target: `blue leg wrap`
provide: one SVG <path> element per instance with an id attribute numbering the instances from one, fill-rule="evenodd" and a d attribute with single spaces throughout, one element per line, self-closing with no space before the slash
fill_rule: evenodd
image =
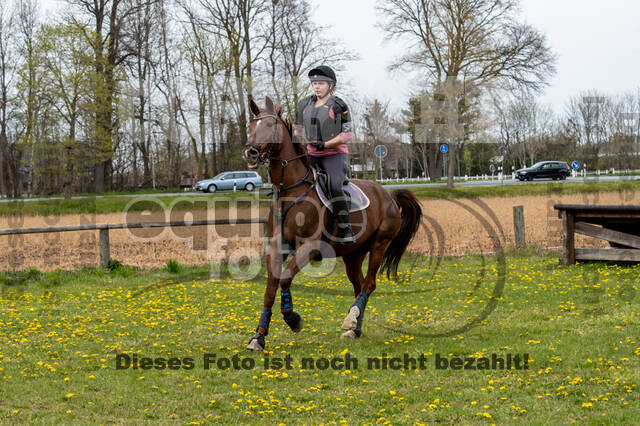
<path id="1" fill-rule="evenodd" d="M 290 290 L 291 289 L 289 289 L 281 291 L 281 311 L 283 314 L 288 311 L 290 311 L 293 309 L 292 300 L 292 296 Z"/>
<path id="2" fill-rule="evenodd" d="M 361 312 L 363 312 L 366 306 L 368 298 L 368 295 L 364 292 L 360 292 L 362 293 L 359 293 L 354 302 L 352 306 L 358 306 Z"/>
<path id="3" fill-rule="evenodd" d="M 263 309 L 261 313 L 261 314 L 258 326 L 256 330 L 256 332 L 261 334 L 264 336 L 268 335 L 268 329 L 270 324 L 272 312 L 271 309 Z M 260 332 L 261 327 L 263 329 L 263 333 Z"/>
<path id="4" fill-rule="evenodd" d="M 357 323 L 355 331 L 353 330 L 358 337 L 360 337 L 362 332 L 362 324 L 364 316 L 366 304 L 369 296 L 364 292 L 359 293 L 351 307 L 356 306 L 360 309 L 360 313 L 357 319 Z"/>

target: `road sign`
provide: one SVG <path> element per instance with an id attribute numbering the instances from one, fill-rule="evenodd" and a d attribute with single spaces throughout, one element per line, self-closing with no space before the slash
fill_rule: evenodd
<path id="1" fill-rule="evenodd" d="M 576 170 L 580 168 L 580 163 L 578 161 L 574 161 L 571 163 L 571 167 Z"/>
<path id="2" fill-rule="evenodd" d="M 500 156 L 502 156 L 506 155 L 506 148 L 502 146 L 499 148 L 499 152 Z"/>
<path id="3" fill-rule="evenodd" d="M 492 174 L 493 173 L 495 172 L 495 167 L 492 163 L 490 166 L 490 170 Z"/>
<path id="4" fill-rule="evenodd" d="M 376 157 L 381 158 L 387 157 L 386 156 L 388 151 L 387 150 L 386 146 L 382 145 L 378 145 L 377 147 L 376 145 L 374 152 Z"/>
<path id="5" fill-rule="evenodd" d="M 440 152 L 444 154 L 446 154 L 448 152 L 449 148 L 447 144 L 441 144 L 440 147 Z"/>

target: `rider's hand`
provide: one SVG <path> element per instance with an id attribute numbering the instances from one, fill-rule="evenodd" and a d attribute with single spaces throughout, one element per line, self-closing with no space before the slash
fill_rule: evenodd
<path id="1" fill-rule="evenodd" d="M 317 141 L 316 142 L 316 147 L 317 151 L 321 152 L 324 151 L 325 147 L 325 142 L 321 140 Z"/>

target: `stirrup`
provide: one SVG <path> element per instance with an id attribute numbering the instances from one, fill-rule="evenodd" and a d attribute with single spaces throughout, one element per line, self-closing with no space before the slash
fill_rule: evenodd
<path id="1" fill-rule="evenodd" d="M 351 224 L 347 223 L 345 227 L 341 226 L 346 224 L 338 224 L 338 234 L 337 241 L 343 243 L 352 243 L 356 241 L 355 235 L 352 229 Z"/>

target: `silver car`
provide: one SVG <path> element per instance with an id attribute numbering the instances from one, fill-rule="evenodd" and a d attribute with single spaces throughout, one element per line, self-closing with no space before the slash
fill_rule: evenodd
<path id="1" fill-rule="evenodd" d="M 262 180 L 259 174 L 255 171 L 230 171 L 228 172 L 223 172 L 212 178 L 200 181 L 195 184 L 194 189 L 205 192 L 212 193 L 221 190 L 233 190 L 234 188 L 240 190 L 252 191 L 263 186 Z"/>

